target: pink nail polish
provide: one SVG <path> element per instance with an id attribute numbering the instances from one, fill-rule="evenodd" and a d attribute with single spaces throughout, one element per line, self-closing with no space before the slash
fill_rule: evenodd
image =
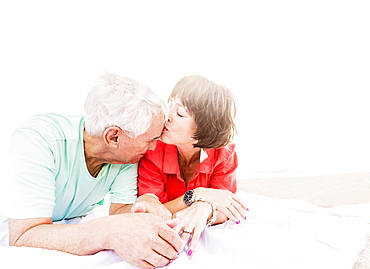
<path id="1" fill-rule="evenodd" d="M 246 208 L 246 211 L 249 211 L 249 208 Z"/>
<path id="2" fill-rule="evenodd" d="M 239 224 L 240 222 L 241 221 L 236 221 L 236 224 Z"/>
<path id="3" fill-rule="evenodd" d="M 189 250 L 187 254 L 189 255 L 187 256 L 191 256 L 193 252 L 192 250 Z"/>
<path id="4" fill-rule="evenodd" d="M 244 217 L 244 221 L 245 220 L 248 218 Z"/>

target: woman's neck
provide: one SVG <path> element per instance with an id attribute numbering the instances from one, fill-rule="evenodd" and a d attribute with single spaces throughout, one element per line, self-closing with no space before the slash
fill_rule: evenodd
<path id="1" fill-rule="evenodd" d="M 180 160 L 184 163 L 188 165 L 196 162 L 199 161 L 200 157 L 200 148 L 196 148 L 191 145 L 192 146 L 188 146 L 184 147 L 185 146 L 179 147 L 178 145 L 179 162 Z"/>
<path id="2" fill-rule="evenodd" d="M 178 147 L 178 158 L 179 168 L 181 176 L 187 184 L 191 179 L 193 179 L 195 175 L 200 162 L 200 148 L 195 148 L 192 146 L 190 147 Z"/>

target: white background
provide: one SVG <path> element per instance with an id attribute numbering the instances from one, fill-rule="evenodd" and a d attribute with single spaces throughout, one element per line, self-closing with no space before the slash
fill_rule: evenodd
<path id="1" fill-rule="evenodd" d="M 240 164 L 238 177 L 253 176 L 255 172 L 312 172 L 316 171 L 357 172 L 370 171 L 370 8 L 369 1 L 288 0 L 262 1 L 154 1 L 93 1 L 15 1 L 0 2 L 0 22 L 1 36 L 0 49 L 1 127 L 0 162 L 3 167 L 10 136 L 15 127 L 33 115 L 46 112 L 82 114 L 84 98 L 96 79 L 105 71 L 133 77 L 141 81 L 165 99 L 177 81 L 183 76 L 195 74 L 202 75 L 228 87 L 234 94 L 239 106 L 237 121 L 239 133 L 236 140 Z"/>

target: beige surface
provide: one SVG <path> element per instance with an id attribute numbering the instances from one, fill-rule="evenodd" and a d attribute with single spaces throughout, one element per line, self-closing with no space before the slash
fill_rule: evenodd
<path id="1" fill-rule="evenodd" d="M 247 192 L 255 194 L 263 195 L 268 197 L 288 199 L 293 198 L 299 198 L 321 207 L 329 207 L 347 204 L 354 204 L 370 202 L 370 173 L 355 173 L 351 174 L 343 174 L 305 177 L 267 178 L 251 178 L 238 181 L 238 188 Z M 359 255 L 357 263 L 353 267 L 353 269 L 370 269 L 370 236 L 369 234 L 367 246 Z"/>
<path id="2" fill-rule="evenodd" d="M 316 205 L 323 207 L 330 207 L 345 204 L 355 204 L 359 203 L 370 202 L 370 173 L 356 173 L 352 174 L 344 174 L 304 177 L 269 178 L 265 179 L 257 178 L 238 180 L 238 188 L 251 193 L 263 195 L 275 198 L 299 198 L 304 199 Z"/>

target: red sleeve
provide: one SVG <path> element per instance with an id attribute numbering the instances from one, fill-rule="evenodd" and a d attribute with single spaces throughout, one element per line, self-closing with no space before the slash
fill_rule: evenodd
<path id="1" fill-rule="evenodd" d="M 157 162 L 160 158 L 157 151 L 149 153 L 142 157 L 139 163 L 138 174 L 138 196 L 148 193 L 152 193 L 156 195 L 163 204 L 169 200 L 166 193 L 164 190 L 164 182 L 162 176 L 161 170 L 159 167 L 163 166 L 160 165 L 161 161 Z"/>
<path id="2" fill-rule="evenodd" d="M 234 193 L 237 191 L 237 183 L 235 171 L 238 165 L 237 155 L 235 151 L 235 144 L 231 143 L 223 148 L 218 149 L 218 153 L 217 153 L 215 166 L 211 177 L 210 188 L 221 189 L 225 189 L 230 191 Z"/>

